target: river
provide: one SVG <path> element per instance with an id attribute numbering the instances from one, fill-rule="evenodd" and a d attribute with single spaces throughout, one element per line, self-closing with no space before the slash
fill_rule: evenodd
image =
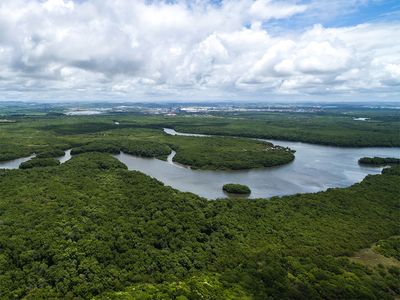
<path id="1" fill-rule="evenodd" d="M 0 169 L 18 169 L 21 163 L 25 162 L 35 157 L 37 155 L 33 154 L 32 155 L 25 157 L 20 158 L 12 160 L 0 162 Z M 67 149 L 69 150 L 66 150 L 64 155 L 55 159 L 58 159 L 59 160 L 61 164 L 66 162 L 67 161 L 72 158 L 71 153 L 71 149 Z"/>
<path id="2" fill-rule="evenodd" d="M 379 174 L 383 168 L 379 167 L 362 166 L 358 164 L 358 159 L 365 156 L 400 157 L 400 148 L 369 147 L 365 148 L 348 148 L 316 145 L 298 142 L 292 142 L 276 140 L 264 140 L 269 142 L 296 150 L 294 161 L 283 166 L 268 168 L 237 171 L 217 171 L 195 170 L 173 163 L 172 159 L 175 153 L 171 153 L 166 162 L 156 159 L 141 158 L 123 153 L 114 156 L 127 165 L 128 169 L 140 171 L 161 181 L 166 184 L 182 191 L 188 191 L 210 199 L 226 197 L 222 190 L 222 186 L 227 183 L 238 183 L 248 185 L 252 191 L 250 198 L 267 197 L 323 191 L 329 188 L 338 187 L 346 187 L 361 181 L 367 174 Z M 197 136 L 206 136 L 195 134 L 181 133 L 165 128 L 164 133 L 172 135 Z"/>
<path id="3" fill-rule="evenodd" d="M 323 191 L 329 188 L 340 187 L 346 187 L 360 181 L 369 174 L 379 174 L 383 167 L 362 166 L 358 164 L 358 159 L 365 156 L 400 157 L 400 148 L 369 147 L 365 148 L 348 148 L 316 145 L 298 142 L 292 142 L 276 140 L 264 140 L 269 142 L 296 150 L 294 162 L 281 166 L 268 168 L 236 171 L 220 171 L 194 170 L 173 162 L 174 150 L 168 157 L 167 162 L 152 158 L 142 158 L 123 153 L 114 156 L 127 166 L 129 170 L 137 170 L 157 179 L 165 184 L 182 191 L 191 192 L 210 199 L 226 197 L 222 190 L 222 186 L 227 183 L 238 183 L 248 185 L 252 191 L 250 198 L 265 198 L 276 196 Z M 21 163 L 35 157 L 34 155 L 0 163 L 0 169 L 17 169 Z M 164 129 L 164 133 L 172 135 L 195 136 L 205 137 L 205 135 L 197 134 L 179 133 L 172 129 Z M 57 158 L 62 164 L 71 158 L 70 150 L 66 150 L 64 156 Z"/>

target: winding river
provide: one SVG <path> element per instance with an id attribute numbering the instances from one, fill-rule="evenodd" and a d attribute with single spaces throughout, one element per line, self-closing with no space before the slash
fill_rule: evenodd
<path id="1" fill-rule="evenodd" d="M 29 160 L 35 157 L 36 156 L 34 153 L 33 155 L 16 159 L 5 161 L 0 162 L 0 169 L 18 169 L 20 164 Z"/>
<path id="2" fill-rule="evenodd" d="M 265 140 L 269 142 L 296 150 L 294 161 L 283 166 L 268 168 L 237 171 L 218 171 L 194 170 L 173 162 L 174 151 L 169 155 L 167 161 L 138 157 L 122 153 L 114 156 L 127 166 L 129 170 L 137 170 L 157 179 L 165 184 L 182 191 L 191 192 L 210 199 L 226 197 L 222 190 L 222 186 L 227 183 L 237 183 L 244 184 L 250 187 L 252 191 L 250 198 L 265 198 L 276 196 L 323 191 L 329 188 L 338 187 L 346 187 L 361 181 L 367 174 L 379 174 L 383 168 L 379 167 L 362 166 L 358 164 L 358 158 L 366 156 L 400 157 L 400 148 L 369 147 L 365 148 L 346 148 L 276 140 Z M 34 155 L 0 163 L 0 168 L 13 169 L 18 168 L 19 164 L 34 157 Z M 164 133 L 172 135 L 195 136 L 204 136 L 206 135 L 181 133 L 165 128 Z M 71 158 L 70 150 L 67 150 L 64 156 L 58 158 L 62 164 Z"/>
<path id="3" fill-rule="evenodd" d="M 20 164 L 24 162 L 28 161 L 36 156 L 34 153 L 33 155 L 16 159 L 7 161 L 0 162 L 0 169 L 18 169 Z M 61 164 L 66 162 L 67 161 L 72 158 L 71 153 L 71 149 L 67 149 L 69 150 L 66 150 L 64 155 L 55 159 L 58 159 L 59 160 Z"/>
<path id="4" fill-rule="evenodd" d="M 292 142 L 276 140 L 265 140 L 269 142 L 296 150 L 294 161 L 286 165 L 269 168 L 238 171 L 217 171 L 195 170 L 173 163 L 175 152 L 171 153 L 166 162 L 162 160 L 141 158 L 123 153 L 114 156 L 127 165 L 128 169 L 140 171 L 161 181 L 166 184 L 182 191 L 188 191 L 210 199 L 226 197 L 222 190 L 222 186 L 227 183 L 237 183 L 244 184 L 250 187 L 252 191 L 250 198 L 268 197 L 284 195 L 322 191 L 335 187 L 346 187 L 361 181 L 367 174 L 379 174 L 383 168 L 379 167 L 359 166 L 358 158 L 365 156 L 400 157 L 400 148 L 371 147 L 367 148 L 348 148 L 316 145 L 298 142 Z M 195 136 L 205 136 L 205 135 L 181 133 L 165 128 L 164 133 L 172 135 Z"/>

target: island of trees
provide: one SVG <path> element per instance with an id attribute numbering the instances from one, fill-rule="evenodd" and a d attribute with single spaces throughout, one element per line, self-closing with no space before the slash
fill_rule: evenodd
<path id="1" fill-rule="evenodd" d="M 245 185 L 230 183 L 232 184 L 227 184 L 223 185 L 223 191 L 230 194 L 247 195 L 251 193 L 251 191 L 249 187 Z"/>
<path id="2" fill-rule="evenodd" d="M 388 157 L 390 158 L 374 157 L 362 157 L 364 158 L 360 158 L 358 162 L 361 164 L 378 166 L 389 165 L 399 165 L 400 163 L 400 159 L 398 158 L 394 158 Z"/>

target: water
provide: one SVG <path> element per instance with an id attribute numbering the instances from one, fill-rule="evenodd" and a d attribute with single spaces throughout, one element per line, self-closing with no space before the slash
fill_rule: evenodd
<path id="1" fill-rule="evenodd" d="M 222 190 L 222 186 L 227 183 L 238 183 L 248 185 L 252 191 L 250 198 L 268 197 L 292 194 L 322 191 L 334 187 L 346 187 L 361 181 L 367 174 L 380 174 L 382 167 L 359 166 L 358 159 L 365 156 L 400 157 L 400 148 L 385 148 L 381 147 L 359 148 L 347 148 L 315 145 L 306 143 L 271 140 L 266 141 L 296 150 L 296 157 L 294 161 L 286 165 L 270 168 L 236 171 L 215 171 L 195 170 L 173 163 L 172 158 L 176 153 L 172 152 L 167 161 L 137 157 L 123 153 L 114 156 L 127 165 L 128 169 L 140 171 L 161 181 L 166 184 L 182 191 L 188 191 L 210 199 L 226 197 Z M 164 129 L 167 134 L 188 136 L 190 134 L 182 134 L 170 129 Z"/>
<path id="2" fill-rule="evenodd" d="M 33 154 L 31 156 L 15 159 L 13 160 L 0 162 L 0 169 L 18 169 L 21 163 L 28 161 L 36 156 L 37 155 Z M 55 158 L 59 160 L 61 164 L 65 163 L 67 161 L 72 158 L 71 153 L 71 149 L 67 149 L 69 150 L 66 150 L 64 156 L 62 156 L 57 158 Z"/>
<path id="3" fill-rule="evenodd" d="M 334 187 L 346 187 L 361 181 L 367 174 L 379 174 L 383 167 L 359 166 L 358 159 L 365 156 L 400 157 L 400 148 L 384 148 L 380 147 L 362 148 L 347 148 L 315 145 L 306 143 L 271 140 L 266 141 L 296 150 L 296 157 L 294 161 L 286 165 L 270 168 L 236 171 L 216 171 L 194 170 L 173 162 L 174 150 L 169 156 L 167 161 L 137 157 L 123 153 L 114 156 L 127 165 L 128 169 L 140 171 L 161 181 L 168 185 L 180 190 L 191 192 L 210 199 L 226 197 L 222 190 L 222 186 L 227 183 L 238 183 L 248 185 L 252 191 L 250 198 L 266 198 L 274 196 L 322 191 Z M 27 161 L 36 155 L 26 157 L 0 163 L 0 169 L 17 169 L 21 163 Z M 170 129 L 164 129 L 165 133 L 173 135 L 196 136 L 205 136 L 194 134 L 182 134 Z M 57 158 L 62 164 L 71 158 L 70 148 L 64 156 Z"/>
<path id="4" fill-rule="evenodd" d="M 62 164 L 71 159 L 72 158 L 71 153 L 71 149 L 67 149 L 69 150 L 66 150 L 64 156 L 59 157 L 57 158 L 60 162 Z"/>
<path id="5" fill-rule="evenodd" d="M 26 157 L 16 159 L 7 161 L 0 162 L 0 169 L 18 169 L 20 164 L 29 160 L 35 157 L 36 155 L 33 154 L 33 155 Z"/>

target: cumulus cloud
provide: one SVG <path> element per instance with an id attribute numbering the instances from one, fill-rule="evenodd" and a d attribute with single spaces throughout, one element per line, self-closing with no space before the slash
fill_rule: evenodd
<path id="1" fill-rule="evenodd" d="M 176 99 L 251 98 L 265 99 L 279 95 L 320 95 L 371 94 L 398 97 L 400 90 L 400 45 L 395 38 L 400 29 L 400 23 L 386 23 L 362 24 L 349 27 L 329 28 L 317 25 L 292 32 L 288 30 L 277 35 L 268 32 L 269 20 L 285 20 L 297 15 L 311 13 L 315 7 L 314 3 L 304 4 L 298 1 L 250 0 L 224 1 L 217 5 L 207 1 L 171 1 L 89 0 L 83 1 L 61 0 L 2 0 L 0 4 L 0 99 L 11 99 L 23 97 L 34 99 L 136 99 L 161 98 Z"/>
<path id="2" fill-rule="evenodd" d="M 276 19 L 287 18 L 296 14 L 304 12 L 308 7 L 305 5 L 300 5 L 281 2 L 274 2 L 270 0 L 256 0 L 250 7 L 250 15 L 256 18 L 261 20 Z"/>

